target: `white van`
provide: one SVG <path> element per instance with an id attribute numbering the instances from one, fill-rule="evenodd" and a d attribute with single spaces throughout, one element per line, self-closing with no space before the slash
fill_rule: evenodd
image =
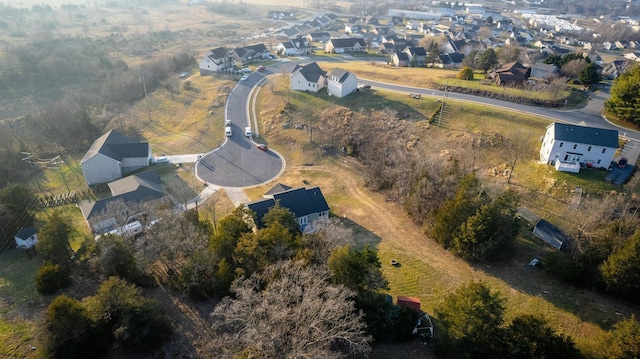
<path id="1" fill-rule="evenodd" d="M 226 126 L 225 129 L 225 135 L 228 137 L 232 136 L 232 131 L 230 126 Z"/>
<path id="2" fill-rule="evenodd" d="M 250 137 L 252 136 L 252 132 L 250 127 L 245 127 L 245 136 Z"/>
<path id="3" fill-rule="evenodd" d="M 229 119 L 225 119 L 225 125 L 228 126 L 231 124 L 231 120 Z"/>

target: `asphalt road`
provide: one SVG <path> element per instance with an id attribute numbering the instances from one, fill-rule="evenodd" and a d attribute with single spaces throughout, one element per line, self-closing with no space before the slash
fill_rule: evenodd
<path id="1" fill-rule="evenodd" d="M 251 139 L 245 136 L 245 127 L 249 126 L 248 111 L 248 102 L 252 88 L 266 75 L 271 72 L 267 71 L 251 73 L 246 80 L 238 83 L 232 90 L 227 100 L 225 118 L 231 121 L 232 136 L 227 136 L 222 146 L 204 155 L 196 164 L 196 176 L 205 182 L 224 187 L 243 187 L 252 186 L 266 182 L 278 176 L 284 168 L 284 161 L 279 154 L 270 149 L 266 152 L 259 150 Z"/>

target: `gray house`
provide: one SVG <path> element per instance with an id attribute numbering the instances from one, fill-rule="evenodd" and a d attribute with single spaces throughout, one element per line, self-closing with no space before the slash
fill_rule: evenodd
<path id="1" fill-rule="evenodd" d="M 38 241 L 36 229 L 32 227 L 28 227 L 23 229 L 14 236 L 17 248 L 26 249 L 31 248 L 36 245 Z"/>
<path id="2" fill-rule="evenodd" d="M 121 178 L 123 174 L 137 170 L 150 165 L 152 157 L 151 147 L 150 144 L 125 135 L 115 130 L 111 130 L 94 141 L 92 145 L 80 162 L 85 180 L 88 186 L 105 183 Z"/>
<path id="3" fill-rule="evenodd" d="M 129 223 L 132 219 L 144 212 L 144 207 L 151 205 L 157 206 L 169 200 L 168 194 L 162 185 L 158 176 L 154 170 L 150 170 L 108 183 L 112 196 L 104 199 L 93 202 L 88 201 L 80 204 L 80 208 L 84 218 L 93 233 L 102 234 Z"/>
<path id="4" fill-rule="evenodd" d="M 329 219 L 329 207 L 319 187 L 307 188 L 285 189 L 289 187 L 277 187 L 285 190 L 273 194 L 277 190 L 271 190 L 267 193 L 272 198 L 269 198 L 248 203 L 247 207 L 256 214 L 256 226 L 259 228 L 265 227 L 262 221 L 263 216 L 273 207 L 278 203 L 281 207 L 289 209 L 294 215 L 300 229 L 304 233 L 313 233 L 315 230 L 312 223 L 317 220 Z"/>

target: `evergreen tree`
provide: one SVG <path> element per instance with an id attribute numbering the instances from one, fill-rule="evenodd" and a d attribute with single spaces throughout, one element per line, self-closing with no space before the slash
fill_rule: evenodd
<path id="1" fill-rule="evenodd" d="M 629 297 L 636 300 L 640 295 L 640 232 L 636 232 L 622 247 L 613 252 L 601 266 L 601 270 L 603 278 L 611 290 Z"/>
<path id="2" fill-rule="evenodd" d="M 491 48 L 490 48 L 479 54 L 477 62 L 478 62 L 478 68 L 486 73 L 498 64 L 498 56 L 496 52 Z"/>
<path id="3" fill-rule="evenodd" d="M 627 121 L 636 124 L 640 123 L 640 64 L 635 63 L 615 80 L 610 90 L 611 96 L 605 103 L 605 109 L 610 113 L 623 121 Z"/>
<path id="4" fill-rule="evenodd" d="M 615 324 L 612 329 L 603 339 L 602 347 L 604 352 L 602 358 L 628 359 L 640 358 L 640 322 L 638 322 L 633 314 L 632 314 L 630 318 L 625 319 Z"/>
<path id="5" fill-rule="evenodd" d="M 56 212 L 48 218 L 47 222 L 40 230 L 36 247 L 45 260 L 49 261 L 54 264 L 59 264 L 64 265 L 68 264 L 73 252 L 69 243 L 71 232 L 71 227 L 69 223 L 69 219 L 64 217 L 60 213 Z"/>

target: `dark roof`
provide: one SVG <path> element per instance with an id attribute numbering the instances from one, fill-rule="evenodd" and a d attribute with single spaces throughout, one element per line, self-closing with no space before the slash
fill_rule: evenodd
<path id="1" fill-rule="evenodd" d="M 338 17 L 338 16 L 332 13 L 328 13 L 324 15 L 324 16 L 333 21 L 334 19 L 335 21 Z"/>
<path id="2" fill-rule="evenodd" d="M 306 80 L 310 82 L 317 82 L 322 76 L 326 76 L 326 71 L 322 70 L 316 62 L 313 62 L 306 65 L 297 65 L 293 68 L 292 74 L 297 71 L 301 73 Z"/>
<path id="3" fill-rule="evenodd" d="M 271 197 L 274 195 L 272 194 L 283 192 L 291 189 L 292 187 L 279 183 L 278 183 L 275 185 L 268 191 L 262 196 L 265 197 Z"/>
<path id="4" fill-rule="evenodd" d="M 329 207 L 319 187 L 315 187 L 310 189 L 302 188 L 292 189 L 278 193 L 273 194 L 273 199 L 268 199 L 251 202 L 246 205 L 249 209 L 256 213 L 257 221 L 256 225 L 263 228 L 262 218 L 275 204 L 277 200 L 281 207 L 289 209 L 294 215 L 297 218 L 329 210 Z"/>
<path id="5" fill-rule="evenodd" d="M 408 47 L 407 50 L 414 56 L 425 56 L 427 55 L 426 50 L 422 47 Z"/>
<path id="6" fill-rule="evenodd" d="M 288 42 L 283 42 L 281 43 L 284 48 L 287 49 L 294 49 L 296 48 L 292 42 L 290 41 L 286 41 Z"/>
<path id="7" fill-rule="evenodd" d="M 525 81 L 529 73 L 529 69 L 518 62 L 510 62 L 503 65 L 494 71 L 500 82 L 521 82 Z"/>
<path id="8" fill-rule="evenodd" d="M 399 61 L 410 61 L 409 55 L 403 52 L 398 52 L 398 50 L 395 54 Z"/>
<path id="9" fill-rule="evenodd" d="M 228 51 L 226 48 L 222 47 L 219 47 L 209 51 L 212 53 L 208 56 L 211 58 L 218 59 L 223 58 L 227 55 Z"/>
<path id="10" fill-rule="evenodd" d="M 600 146 L 614 148 L 619 148 L 618 135 L 618 130 L 613 130 L 605 129 L 558 123 L 554 123 L 554 136 L 556 140 Z"/>
<path id="11" fill-rule="evenodd" d="M 15 235 L 16 238 L 23 239 L 23 240 L 28 238 L 36 234 L 37 232 L 35 228 L 33 227 L 28 227 L 23 229 Z"/>
<path id="12" fill-rule="evenodd" d="M 149 144 L 123 134 L 115 130 L 110 130 L 110 131 L 98 138 L 94 142 L 81 161 L 82 163 L 99 153 L 119 161 L 126 157 L 147 157 L 149 154 Z"/>
<path id="13" fill-rule="evenodd" d="M 366 45 L 365 41 L 361 38 L 334 38 L 329 40 L 333 43 L 334 48 L 343 48 L 354 47 L 356 43 L 360 44 L 361 45 L 359 46 L 366 47 Z"/>
<path id="14" fill-rule="evenodd" d="M 533 233 L 534 235 L 542 240 L 556 249 L 560 250 L 570 239 L 556 227 L 550 223 L 546 221 L 541 219 L 534 228 Z"/>
<path id="15" fill-rule="evenodd" d="M 101 213 L 105 211 L 110 203 L 114 203 L 120 201 L 124 203 L 141 203 L 164 197 L 167 193 L 161 184 L 160 180 L 155 170 L 150 170 L 114 181 L 108 184 L 112 192 L 112 197 L 92 202 L 85 202 L 80 205 L 80 209 L 87 220 L 93 216 Z"/>
<path id="16" fill-rule="evenodd" d="M 447 54 L 441 55 L 439 56 L 442 63 L 446 65 L 446 64 L 450 64 L 454 63 L 455 64 L 461 64 L 464 58 L 464 54 L 454 53 L 449 53 Z"/>

